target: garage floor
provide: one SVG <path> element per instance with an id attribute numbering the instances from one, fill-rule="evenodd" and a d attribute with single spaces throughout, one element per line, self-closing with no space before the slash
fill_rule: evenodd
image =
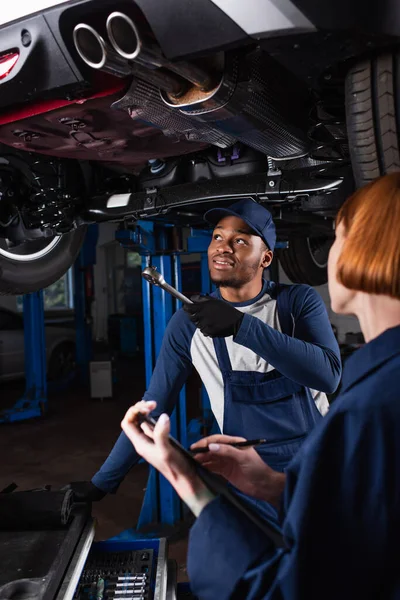
<path id="1" fill-rule="evenodd" d="M 119 379 L 112 400 L 100 401 L 90 399 L 89 391 L 77 387 L 49 398 L 50 411 L 46 418 L 18 424 L 0 425 L 0 491 L 14 481 L 22 491 L 50 484 L 55 490 L 72 481 L 89 480 L 104 460 L 120 432 L 120 422 L 128 407 L 140 399 L 145 388 L 142 363 L 132 359 L 121 365 Z M 93 514 L 97 519 L 96 540 L 108 539 L 135 525 L 139 515 L 147 479 L 147 466 L 142 464 L 135 467 L 120 487 L 117 494 L 107 496 L 100 502 L 93 505 Z M 187 581 L 185 566 L 187 532 L 177 531 L 170 539 L 169 556 L 178 562 L 178 581 Z M 23 390 L 23 383 L 1 384 L 0 409 L 9 407 L 19 398 Z"/>

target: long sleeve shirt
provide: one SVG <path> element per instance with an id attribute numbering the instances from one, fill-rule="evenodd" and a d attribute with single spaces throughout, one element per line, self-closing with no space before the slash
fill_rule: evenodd
<path id="1" fill-rule="evenodd" d="M 226 600 L 231 599 L 262 600 L 353 600 L 400 599 L 399 545 L 400 531 L 400 326 L 388 330 L 353 355 L 346 363 L 342 391 L 329 412 L 309 436 L 287 469 L 282 511 L 282 528 L 286 544 L 286 549 L 277 549 L 263 533 L 223 499 L 217 498 L 203 510 L 192 529 L 189 546 L 188 569 L 193 591 L 200 600 Z"/>
<path id="2" fill-rule="evenodd" d="M 276 369 L 285 376 L 311 389 L 316 404 L 322 415 L 327 411 L 328 405 L 325 393 L 333 392 L 339 383 L 341 372 L 340 352 L 322 300 L 316 291 L 305 285 L 294 285 L 289 288 L 290 309 L 293 322 L 293 336 L 282 334 L 274 291 L 274 282 L 264 282 L 263 289 L 257 297 L 245 302 L 231 304 L 245 314 L 242 323 L 235 337 L 225 338 L 233 370 L 266 372 Z M 224 385 L 212 339 L 204 336 L 194 325 L 183 310 L 179 310 L 172 317 L 166 329 L 162 345 L 149 386 L 144 395 L 144 400 L 155 400 L 157 404 L 157 414 L 173 412 L 180 391 L 194 366 L 198 372 L 207 390 L 213 412 L 222 432 L 224 415 Z M 97 487 L 107 492 L 114 491 L 133 465 L 137 462 L 139 457 L 127 437 L 122 433 L 104 464 L 92 480 Z M 214 294 L 221 299 L 219 291 Z"/>

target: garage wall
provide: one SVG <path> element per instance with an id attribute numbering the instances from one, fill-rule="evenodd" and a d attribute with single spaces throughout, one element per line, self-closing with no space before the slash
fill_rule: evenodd
<path id="1" fill-rule="evenodd" d="M 0 296 L 0 307 L 15 311 L 16 309 L 16 296 Z"/>

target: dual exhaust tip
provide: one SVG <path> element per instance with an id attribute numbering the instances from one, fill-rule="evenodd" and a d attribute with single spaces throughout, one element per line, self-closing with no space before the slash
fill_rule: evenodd
<path id="1" fill-rule="evenodd" d="M 108 68 L 108 62 L 116 63 L 121 65 L 120 69 L 117 69 L 118 73 L 122 69 L 121 76 L 128 76 L 131 72 L 129 65 L 123 66 L 129 60 L 135 60 L 140 53 L 141 41 L 138 30 L 132 20 L 125 14 L 118 12 L 114 12 L 109 15 L 106 24 L 108 37 L 111 43 L 112 48 L 94 28 L 85 23 L 80 23 L 74 28 L 73 35 L 73 39 L 76 50 L 84 62 L 89 66 L 95 69 L 107 71 L 116 74 L 113 70 L 112 65 Z"/>
<path id="2" fill-rule="evenodd" d="M 214 86 L 208 73 L 199 66 L 184 61 L 172 62 L 165 58 L 157 44 L 148 40 L 144 42 L 133 20 L 127 15 L 121 12 L 115 11 L 108 16 L 106 23 L 107 35 L 110 43 L 106 42 L 100 34 L 92 27 L 84 22 L 75 26 L 73 33 L 73 39 L 77 52 L 84 62 L 92 68 L 108 72 L 118 77 L 124 77 L 135 74 L 153 83 L 173 95 L 177 96 L 185 90 L 188 82 L 201 90 L 208 90 Z"/>

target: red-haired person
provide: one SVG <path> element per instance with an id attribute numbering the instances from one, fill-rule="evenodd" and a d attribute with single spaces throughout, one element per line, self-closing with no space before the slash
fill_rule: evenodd
<path id="1" fill-rule="evenodd" d="M 168 443 L 169 422 L 167 416 L 161 416 L 153 434 L 145 427 L 146 436 L 136 424 L 137 412 L 151 412 L 155 403 L 140 403 L 128 411 L 122 425 L 139 453 L 163 473 L 197 517 L 190 536 L 188 567 L 193 591 L 200 600 L 250 599 L 293 600 L 396 600 L 400 598 L 400 224 L 400 174 L 390 174 L 360 189 L 345 202 L 337 217 L 336 238 L 329 256 L 329 288 L 333 310 L 338 313 L 356 315 L 367 343 L 346 362 L 342 390 L 325 419 L 315 428 L 283 474 L 273 471 L 261 459 L 254 448 L 238 449 L 228 445 L 236 437 L 214 436 L 200 441 L 197 445 L 208 446 L 209 451 L 198 455 L 200 461 L 248 494 L 280 506 L 285 547 L 278 550 L 264 533 L 221 497 L 214 497 L 186 462 Z"/>

